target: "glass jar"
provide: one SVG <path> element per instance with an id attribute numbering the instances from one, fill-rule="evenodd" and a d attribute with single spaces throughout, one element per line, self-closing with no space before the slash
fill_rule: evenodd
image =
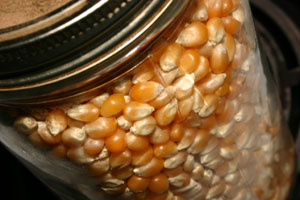
<path id="1" fill-rule="evenodd" d="M 285 199 L 291 186 L 294 167 L 294 150 L 290 135 L 283 121 L 277 94 L 267 68 L 262 65 L 248 2 L 244 0 L 139 1 L 133 0 L 109 2 L 101 0 L 93 2 L 80 1 L 74 2 L 67 1 L 60 7 L 22 23 L 0 30 L 0 60 L 2 64 L 0 86 L 0 102 L 2 106 L 0 130 L 2 143 L 43 182 L 63 199 L 244 199 Z"/>

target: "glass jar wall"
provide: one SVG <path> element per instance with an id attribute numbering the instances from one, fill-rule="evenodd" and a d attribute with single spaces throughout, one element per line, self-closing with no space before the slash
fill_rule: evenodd
<path id="1" fill-rule="evenodd" d="M 289 133 L 283 122 L 277 97 L 267 68 L 262 64 L 250 13 L 248 2 L 244 0 L 195 0 L 190 2 L 183 15 L 175 19 L 143 52 L 143 59 L 136 60 L 129 70 L 98 89 L 97 94 L 87 100 L 55 105 L 32 106 L 20 109 L 3 109 L 1 116 L 1 142 L 13 153 L 47 185 L 65 199 L 236 199 L 285 199 L 291 186 L 294 167 L 294 149 Z"/>

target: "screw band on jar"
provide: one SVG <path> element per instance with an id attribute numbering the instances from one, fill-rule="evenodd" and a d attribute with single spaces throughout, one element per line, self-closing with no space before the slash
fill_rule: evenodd
<path id="1" fill-rule="evenodd" d="M 36 145 L 50 150 L 59 157 L 65 157 L 76 163 L 84 165 L 100 183 L 99 189 L 110 195 L 120 195 L 125 198 L 144 199 L 267 199 L 275 198 L 282 199 L 287 195 L 293 169 L 293 153 L 288 144 L 276 145 L 274 141 L 279 139 L 281 132 L 279 111 L 270 117 L 270 109 L 262 106 L 260 97 L 256 91 L 260 84 L 259 76 L 251 62 L 253 58 L 253 49 L 249 48 L 243 37 L 244 13 L 243 5 L 237 0 L 197 0 L 189 9 L 185 20 L 179 26 L 181 30 L 168 31 L 169 38 L 154 45 L 148 57 L 128 76 L 87 102 L 67 107 L 48 108 L 44 114 L 37 112 L 19 117 L 15 122 L 16 129 L 28 135 L 30 140 Z"/>

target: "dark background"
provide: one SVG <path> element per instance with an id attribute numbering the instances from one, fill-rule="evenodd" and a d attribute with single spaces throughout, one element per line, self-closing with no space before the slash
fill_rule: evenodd
<path id="1" fill-rule="evenodd" d="M 0 177 L 1 185 L 0 190 L 2 198 L 6 197 L 7 199 L 16 200 L 32 200 L 36 199 L 51 200 L 57 200 L 58 198 L 46 187 L 38 180 L 17 160 L 0 144 L 1 173 Z M 292 133 L 295 139 L 298 133 L 300 114 L 300 91 L 299 86 L 291 88 L 293 101 L 292 106 L 292 110 L 290 114 L 290 119 L 288 123 L 291 129 Z M 279 7 L 285 11 L 293 20 L 295 24 L 297 24 L 300 30 L 300 11 L 299 0 L 260 0 L 263 1 L 271 1 L 279 5 Z M 291 193 L 291 200 L 300 200 L 300 179 L 295 176 L 295 180 L 296 178 L 294 189 Z M 256 17 L 255 13 L 252 14 Z"/>

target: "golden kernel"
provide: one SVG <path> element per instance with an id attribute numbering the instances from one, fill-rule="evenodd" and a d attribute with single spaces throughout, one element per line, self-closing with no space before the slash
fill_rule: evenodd
<path id="1" fill-rule="evenodd" d="M 110 117 L 115 115 L 121 112 L 125 106 L 125 100 L 123 95 L 121 94 L 114 94 L 110 96 L 109 96 L 106 100 L 102 105 L 100 112 L 101 115 L 105 117 Z"/>
<path id="2" fill-rule="evenodd" d="M 146 82 L 142 82 L 138 83 L 131 88 L 131 97 L 136 101 L 141 102 L 143 103 L 148 102 L 156 98 L 163 90 L 164 89 L 162 85 L 156 82 L 152 81 L 148 81 Z"/>
<path id="3" fill-rule="evenodd" d="M 107 118 L 103 117 L 101 117 L 96 120 L 92 122 L 88 123 L 83 127 L 86 132 L 91 138 L 95 139 L 99 139 L 110 136 L 111 135 L 116 131 L 117 127 L 117 122 L 115 118 L 111 117 Z"/>
<path id="4" fill-rule="evenodd" d="M 178 38 L 176 42 L 180 43 L 181 44 L 186 47 L 198 47 L 202 45 L 207 41 L 208 37 L 208 32 L 206 26 L 202 23 L 198 21 L 194 22 L 193 22 L 183 29 Z"/>
<path id="5" fill-rule="evenodd" d="M 97 119 L 100 113 L 99 108 L 92 103 L 87 103 L 85 104 L 81 104 L 76 106 L 72 108 L 67 111 L 67 115 L 71 118 L 76 120 L 85 122 L 89 122 L 93 121 Z"/>
<path id="6" fill-rule="evenodd" d="M 152 177 L 149 185 L 149 190 L 155 193 L 159 194 L 163 193 L 167 191 L 169 187 L 169 182 L 167 176 L 163 173 L 159 173 L 161 174 L 158 174 Z"/>
<path id="7" fill-rule="evenodd" d="M 120 152 L 124 151 L 126 147 L 125 132 L 121 129 L 117 129 L 117 130 L 114 134 L 110 136 L 105 139 L 105 145 L 107 149 L 111 152 L 117 153 Z"/>

